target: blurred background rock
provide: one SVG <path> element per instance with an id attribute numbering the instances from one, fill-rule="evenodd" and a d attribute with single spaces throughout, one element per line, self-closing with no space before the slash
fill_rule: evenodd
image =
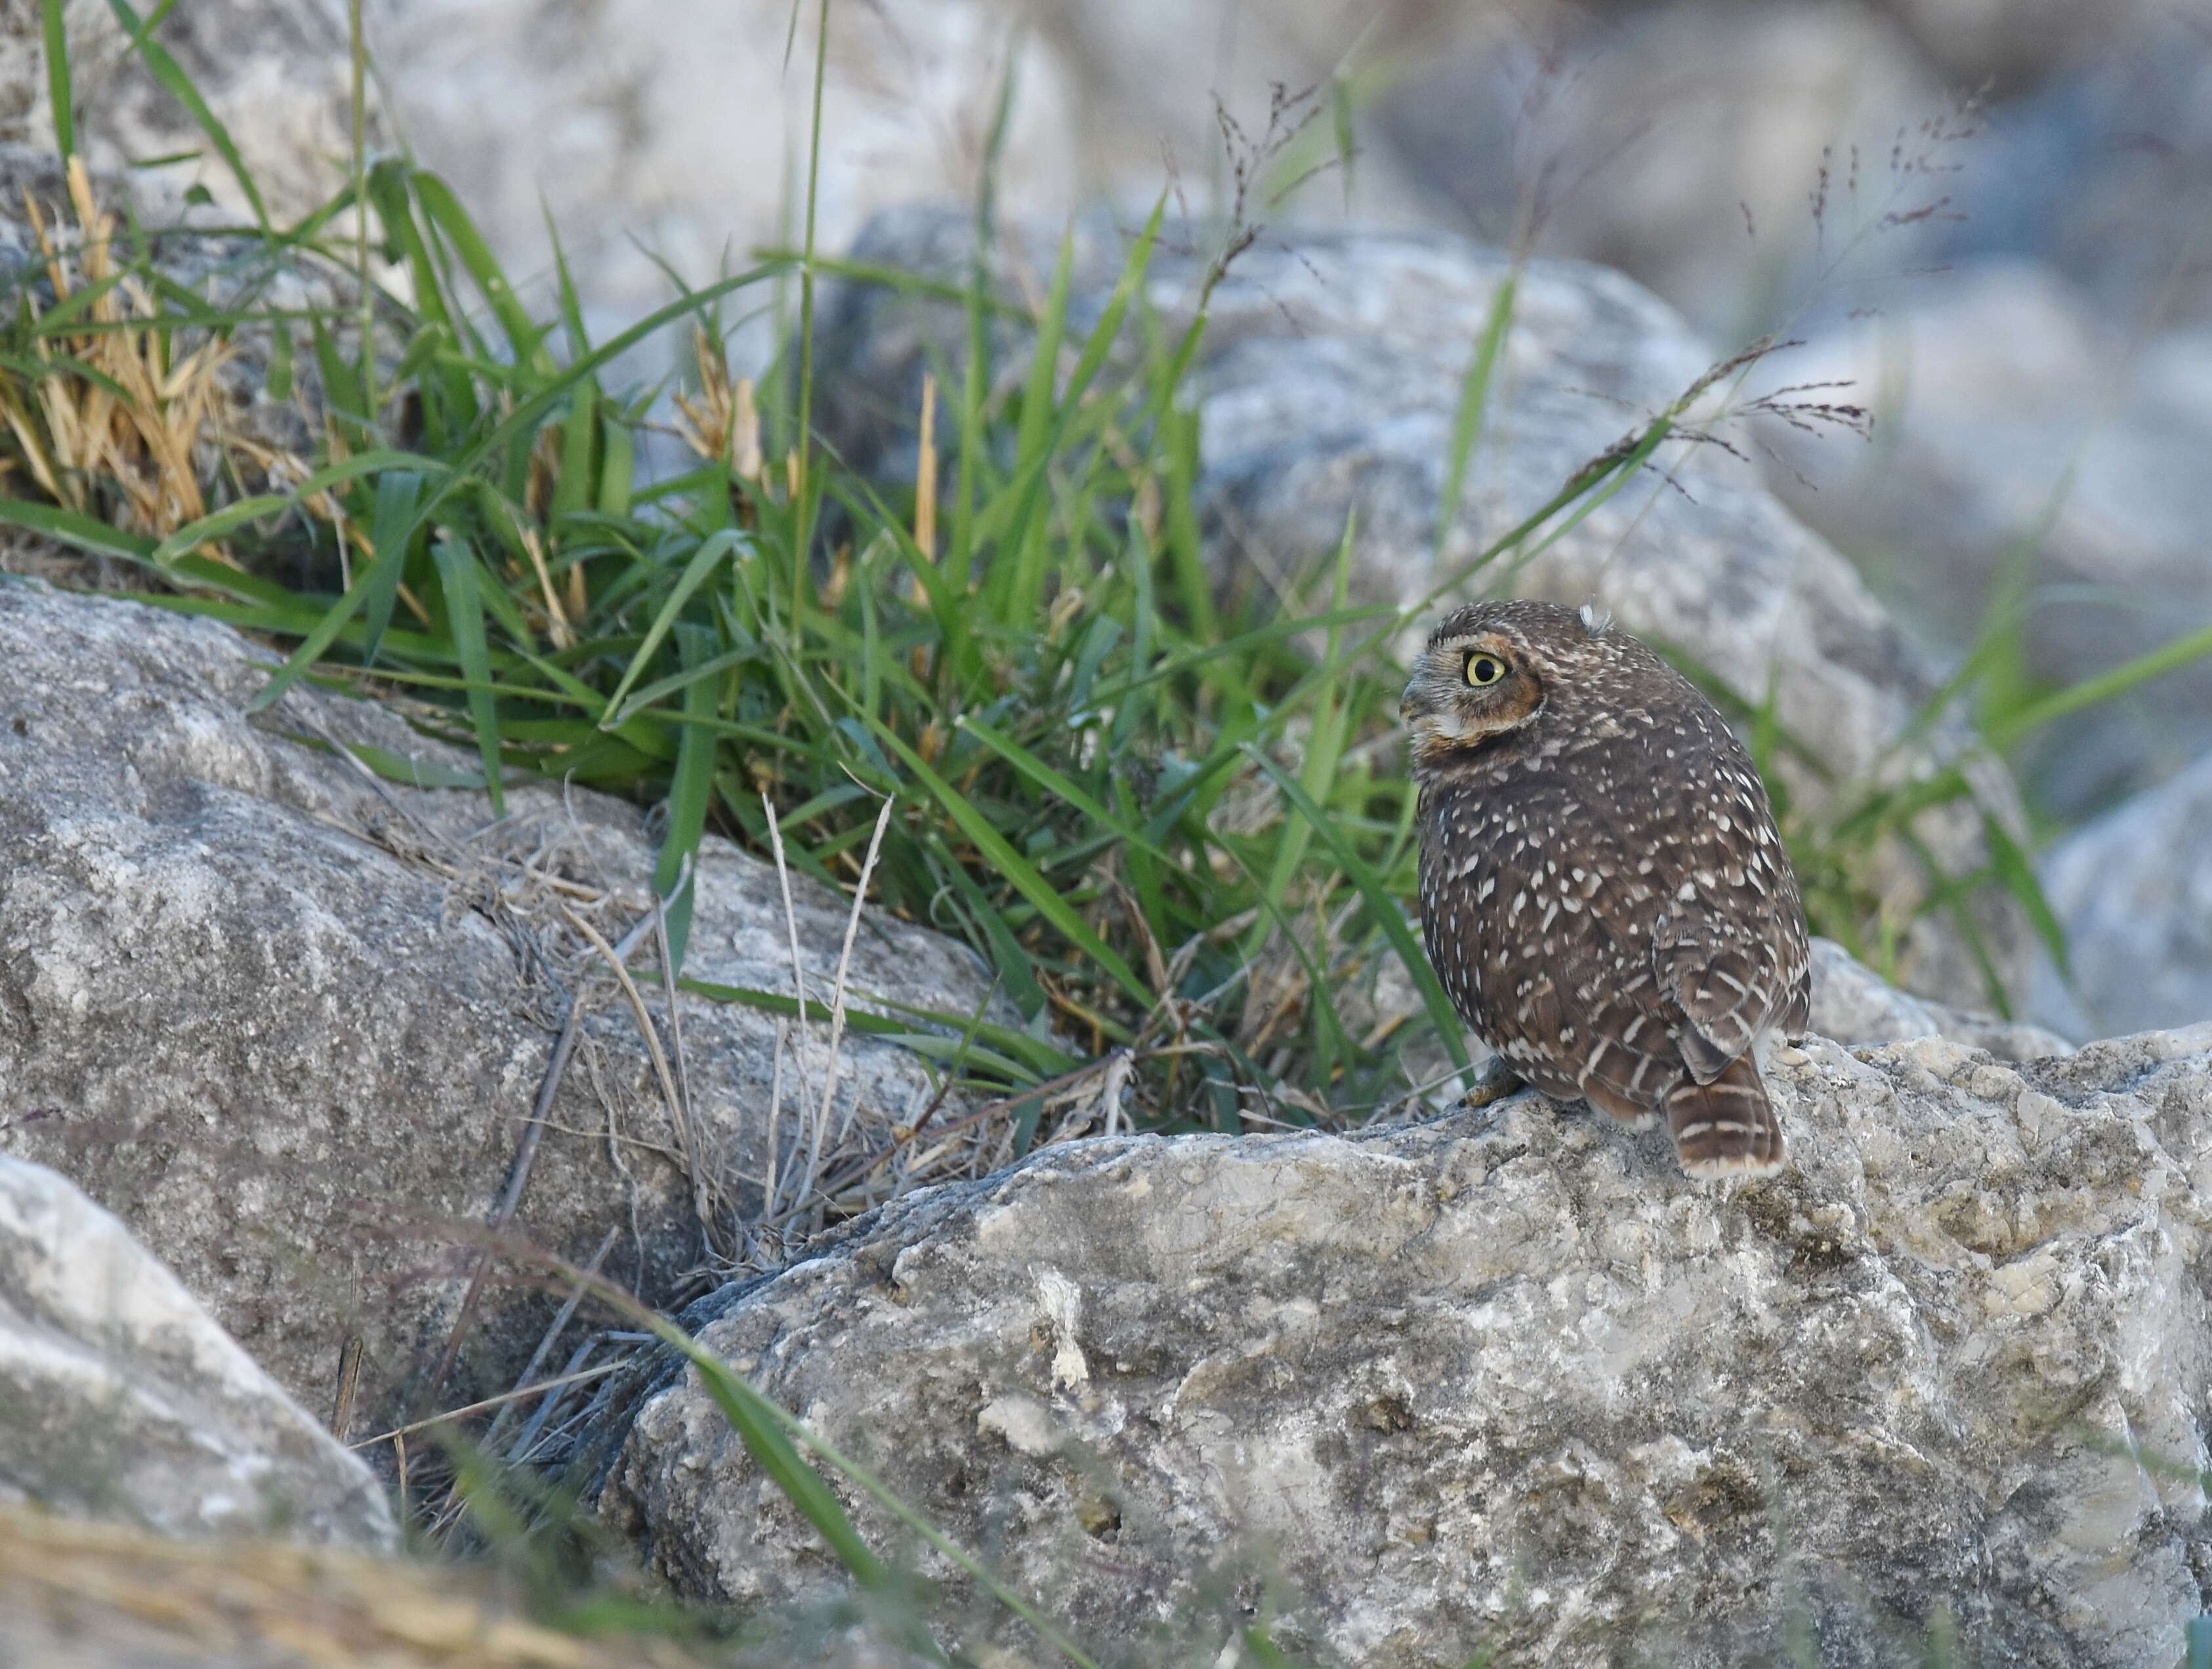
<path id="1" fill-rule="evenodd" d="M 1719 356 L 1769 333 L 1802 343 L 1767 367 L 1784 382 L 1849 381 L 1875 417 L 1872 442 L 1773 426 L 1764 467 L 1794 513 L 1844 553 L 1938 659 L 1956 659 L 2016 614 L 2008 674 L 2019 690 L 2061 688 L 2212 622 L 2212 0 L 852 0 L 839 9 L 824 79 L 835 130 L 821 159 L 818 246 L 842 252 L 879 208 L 975 197 L 1002 89 L 1011 99 L 995 176 L 1003 211 L 1054 222 L 1079 204 L 1140 209 L 1168 183 L 1200 215 L 1233 191 L 1224 124 L 1257 136 L 1277 88 L 1322 88 L 1322 116 L 1275 165 L 1278 179 L 1314 170 L 1275 221 L 1460 231 L 1504 248 L 1585 258 L 1622 270 L 1675 306 Z M 815 13 L 784 0 L 374 0 L 378 143 L 404 145 L 453 180 L 512 270 L 550 276 L 556 226 L 593 325 L 624 325 L 670 295 L 665 264 L 693 282 L 799 237 Z M 231 127 L 281 216 L 319 202 L 340 176 L 348 134 L 344 7 L 332 0 L 237 0 L 175 9 L 161 35 Z M 2114 810 L 2212 751 L 2212 659 L 2040 733 L 2014 761 L 2046 838 Z M 120 167 L 198 149 L 198 136 L 135 64 L 105 0 L 71 0 L 81 113 L 95 161 Z M 0 139 L 48 133 L 33 0 L 1 0 Z M 230 176 L 210 159 L 147 171 L 226 208 Z M 2125 982 L 2092 1002 L 2099 1030 L 2172 1017 L 2132 1014 Z M 1339 165 L 1328 89 L 1340 85 L 1355 148 Z"/>

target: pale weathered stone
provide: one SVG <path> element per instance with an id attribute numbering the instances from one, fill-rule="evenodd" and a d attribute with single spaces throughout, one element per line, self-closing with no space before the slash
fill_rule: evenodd
<path id="1" fill-rule="evenodd" d="M 1549 501 L 1582 466 L 1686 391 L 1711 358 L 1671 311 L 1621 276 L 1581 264 L 1534 260 L 1519 270 L 1518 302 L 1461 502 L 1437 551 L 1437 523 L 1462 382 L 1499 288 L 1516 270 L 1507 257 L 1450 236 L 1271 233 L 1239 257 L 1212 295 L 1204 346 L 1188 389 L 1202 424 L 1199 502 L 1214 564 L 1230 586 L 1274 586 L 1326 571 L 1353 516 L 1353 588 L 1363 598 L 1410 602 L 1450 581 L 1480 550 Z M 1803 805 L 1816 806 L 1915 768 L 1915 751 L 1892 748 L 1936 677 L 1844 561 L 1781 507 L 1751 465 L 1709 444 L 1660 452 L 1668 476 L 1641 476 L 1517 570 L 1510 558 L 1474 583 L 1608 608 L 1624 626 L 1703 665 L 1748 708 L 1773 695 L 1781 721 L 1832 780 L 1778 762 Z M 825 305 L 822 422 L 860 468 L 911 474 L 924 372 L 961 357 L 968 328 L 963 310 L 856 282 L 840 287 Z M 973 235 L 963 215 L 916 208 L 880 215 L 854 250 L 856 260 L 965 280 Z M 1983 976 L 1940 912 L 1915 922 L 1900 950 L 1905 984 L 1956 1002 L 1989 1001 Z M 1113 228 L 1086 221 L 1077 232 L 1071 340 L 1096 321 L 1127 252 Z M 1207 256 L 1176 231 L 1154 256 L 1146 297 L 1173 324 L 1201 282 Z M 2019 909 L 1993 893 L 1975 906 L 2008 991 L 2021 990 L 2037 951 Z M 995 260 L 1012 294 L 1041 294 L 1059 243 L 1034 227 L 1009 227 Z M 1924 816 L 1918 829 L 1939 862 L 1960 871 L 1981 864 L 1979 817 L 1957 805 Z M 1902 851 L 1875 855 L 1871 882 L 1897 908 L 1925 894 L 1926 877 Z M 1994 816 L 2017 815 L 2002 767 L 1970 768 Z M 1023 341 L 1010 331 L 1003 345 L 1018 366 Z"/>
<path id="2" fill-rule="evenodd" d="M 155 36 L 228 130 L 274 221 L 288 227 L 325 202 L 340 183 L 350 141 L 349 68 L 344 0 L 228 0 L 223 5 L 173 7 Z M 238 218 L 249 213 L 249 201 L 203 129 L 128 47 L 131 31 L 104 0 L 64 0 L 62 9 L 70 57 L 79 141 L 94 165 L 113 168 L 159 157 L 178 159 L 152 172 L 158 186 L 176 191 L 201 185 Z M 0 0 L 0 139 L 50 147 L 53 142 L 52 112 L 41 32 L 42 0 Z M 386 137 L 373 117 L 372 138 Z"/>
<path id="3" fill-rule="evenodd" d="M 2212 1168 L 2212 1026 L 2096 1044 L 2073 1056 L 2013 1065 L 1946 1041 L 1777 1051 L 1768 1074 L 1794 1158 L 1774 1182 L 1719 1188 L 1685 1181 L 1658 1132 L 1638 1134 L 1524 1094 L 1478 1114 L 1364 1135 L 1105 1139 L 1048 1148 L 1007 1174 L 904 1198 L 781 1276 L 695 1310 L 701 1339 L 1102 1648 L 1181 1646 L 1202 1662 L 1265 1606 L 1294 1655 L 1377 1669 L 1498 1661 L 1729 1664 L 1779 1657 L 1793 1634 L 1830 1664 L 1921 1664 L 1936 1630 L 1954 1626 L 1969 1660 L 2057 1666 L 2171 1663 L 2202 1600 L 2202 1393 L 2212 1347 L 2204 1284 Z M 646 1395 L 606 1488 L 604 1509 L 684 1592 L 750 1606 L 833 1584 L 836 1568 L 688 1371 Z M 885 1523 L 837 1484 L 882 1544 Z M 2115 1456 L 2128 1443 L 2168 1466 Z"/>
<path id="4" fill-rule="evenodd" d="M 378 1482 L 222 1331 L 203 1306 L 125 1227 L 54 1171 L 0 1155 L 0 1499 L 123 1520 L 173 1534 L 251 1534 L 282 1531 L 306 1539 L 387 1546 L 397 1539 L 394 1521 Z"/>
<path id="5" fill-rule="evenodd" d="M 1996 259 L 1902 291 L 1879 316 L 1837 324 L 1791 357 L 1793 376 L 1851 381 L 1876 415 L 1874 444 L 1841 447 L 1781 428 L 1771 437 L 1790 466 L 1773 472 L 1777 488 L 1800 515 L 1835 541 L 1926 634 L 1965 646 L 2027 598 L 2034 602 L 2023 623 L 2032 677 L 2055 688 L 2078 683 L 2212 623 L 2212 574 L 2203 534 L 2212 513 L 2212 476 L 2200 464 L 2212 441 L 2212 330 L 2177 330 L 2146 341 L 2101 314 L 2094 298 L 2044 264 Z M 2028 749 L 2024 777 L 2053 810 L 2081 816 L 2167 775 L 2212 747 L 2212 659 L 2205 659 L 2060 722 Z"/>
<path id="6" fill-rule="evenodd" d="M 517 1228 L 579 1261 L 615 1231 L 607 1271 L 659 1298 L 702 1256 L 702 1213 L 726 1249 L 758 1199 L 777 1049 L 775 1020 L 756 1010 L 685 998 L 680 1014 L 700 1188 L 677 1156 L 681 1143 L 630 1011 L 557 908 L 563 896 L 612 940 L 647 912 L 654 847 L 638 810 L 597 794 L 515 787 L 501 824 L 479 792 L 376 786 L 314 743 L 319 730 L 465 782 L 476 761 L 425 738 L 390 711 L 301 688 L 263 718 L 244 716 L 271 657 L 226 628 L 130 603 L 62 596 L 26 581 L 0 584 L 0 1147 L 59 1168 L 138 1233 L 289 1391 L 327 1411 L 349 1333 L 367 1344 L 362 1418 L 441 1350 L 459 1292 L 453 1232 L 483 1223 L 514 1156 L 562 1017 L 549 973 L 587 997 L 587 1038 L 553 1108 Z M 791 992 L 789 939 L 775 871 L 710 837 L 702 852 L 686 973 L 721 985 Z M 967 1015 L 985 1000 L 989 981 L 964 948 L 870 910 L 853 946 L 854 993 Z M 848 1033 L 824 1144 L 878 1141 L 933 1097 L 937 1082 L 921 1058 L 886 1040 Z M 524 1266 L 490 1293 L 459 1380 L 505 1389 L 544 1324 L 544 1272 Z M 848 913 L 845 901 L 800 875 L 793 877 L 800 955 L 814 1002 L 826 1000 Z M 786 1174 L 821 1093 L 828 1047 L 819 1017 L 785 1053 L 780 1138 Z"/>
<path id="7" fill-rule="evenodd" d="M 1525 235 L 1541 253 L 1597 260 L 1649 287 L 1717 343 L 1733 345 L 1774 331 L 1796 335 L 1799 310 L 1856 293 L 1869 273 L 1927 261 L 1953 228 L 1935 216 L 1873 233 L 1875 222 L 1954 191 L 1958 147 L 1936 146 L 1939 174 L 1902 173 L 1924 150 L 1923 122 L 1956 110 L 1958 101 L 1893 21 L 1863 3 L 1739 6 L 1729 0 L 1674 0 L 1618 9 L 1603 19 L 1563 4 L 1539 21 L 1480 6 L 1450 9 L 1436 26 L 1438 39 L 1375 106 L 1373 122 L 1417 179 L 1498 243 Z"/>
<path id="8" fill-rule="evenodd" d="M 2052 1018 L 2098 1034 L 2212 1020 L 2212 755 L 2160 787 L 2136 797 L 2066 839 L 2048 855 L 2043 866 L 2043 884 L 2066 934 L 2075 988 L 2069 993 L 2049 975 L 2039 984 L 2039 1008 Z"/>
<path id="9" fill-rule="evenodd" d="M 1986 1050 L 2001 1059 L 2023 1061 L 2073 1053 L 2073 1044 L 2045 1027 L 1953 1008 L 1897 989 L 1832 941 L 1816 937 L 1813 939 L 1811 1032 L 1850 1047 L 1876 1045 L 1935 1036 Z"/>

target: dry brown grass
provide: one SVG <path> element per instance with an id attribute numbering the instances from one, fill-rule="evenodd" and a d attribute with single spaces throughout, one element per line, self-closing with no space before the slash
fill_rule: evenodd
<path id="1" fill-rule="evenodd" d="M 701 381 L 696 396 L 678 391 L 673 398 L 680 416 L 677 429 L 690 447 L 702 458 L 726 464 L 739 480 L 756 482 L 763 479 L 764 468 L 760 421 L 751 378 L 732 379 L 721 346 L 703 326 L 694 325 L 694 351 Z"/>
<path id="2" fill-rule="evenodd" d="M 31 1509 L 0 1509 L 0 1669 L 94 1669 L 125 1665 L 407 1669 L 688 1669 L 700 1660 L 664 1639 L 582 1639 L 531 1623 L 491 1589 L 483 1576 L 276 1543 L 179 1543 L 127 1527 L 58 1520 Z"/>
<path id="3" fill-rule="evenodd" d="M 40 243 L 56 308 L 82 293 L 92 295 L 75 329 L 33 336 L 31 351 L 42 368 L 37 376 L 0 367 L 0 411 L 9 442 L 0 454 L 0 483 L 20 471 L 46 497 L 79 513 L 102 515 L 132 531 L 161 538 L 209 513 L 200 458 L 237 445 L 222 431 L 226 397 L 220 373 L 234 350 L 212 336 L 180 352 L 178 332 L 144 283 L 116 260 L 117 216 L 98 207 L 82 159 L 71 158 L 66 175 L 73 227 L 53 220 L 28 191 L 24 204 Z M 35 294 L 26 300 L 33 321 L 43 315 Z"/>

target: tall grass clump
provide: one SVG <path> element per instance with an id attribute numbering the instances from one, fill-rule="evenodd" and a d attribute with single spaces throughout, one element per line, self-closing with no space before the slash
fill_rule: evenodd
<path id="1" fill-rule="evenodd" d="M 895 803 L 875 875 L 883 906 L 963 938 L 988 962 L 1018 1024 L 926 1015 L 967 1040 L 962 1069 L 1012 1095 L 1019 1143 L 1067 1118 L 1237 1129 L 1381 1107 L 1409 1090 L 1404 1052 L 1416 1041 L 1463 1060 L 1457 1027 L 1416 949 L 1405 917 L 1413 802 L 1387 749 L 1395 673 L 1371 650 L 1388 611 L 1345 604 L 1347 554 L 1313 577 L 1310 609 L 1224 615 L 1212 598 L 1188 505 L 1195 423 L 1177 400 L 1205 320 L 1167 338 L 1137 300 L 1164 214 L 1136 237 L 1110 303 L 1087 331 L 1071 327 L 1066 259 L 1036 318 L 1034 371 L 1002 397 L 983 363 L 932 395 L 921 482 L 893 501 L 811 442 L 806 334 L 755 383 L 732 373 L 723 335 L 813 272 L 805 257 L 767 262 L 692 290 L 610 341 L 592 341 L 562 264 L 550 317 L 534 317 L 453 192 L 434 174 L 395 158 L 367 164 L 337 200 L 270 240 L 337 280 L 362 265 L 345 217 L 359 215 L 385 288 L 373 306 L 304 319 L 178 307 L 155 327 L 210 355 L 246 337 L 291 343 L 322 395 L 319 454 L 255 461 L 283 489 L 239 493 L 202 514 L 108 518 L 88 494 L 117 471 L 92 458 L 0 507 L 16 523 L 142 567 L 167 585 L 160 604 L 222 618 L 287 649 L 256 706 L 272 707 L 297 683 L 404 695 L 424 730 L 470 749 L 491 799 L 530 776 L 585 784 L 664 807 L 663 890 L 711 829 L 835 886 L 852 887 L 881 801 Z M 64 310 L 23 300 L 15 397 L 46 402 L 112 380 L 66 349 Z M 603 380 L 617 357 L 672 326 L 690 332 L 696 373 L 670 402 Z M 1413 973 L 1413 1007 L 1349 1002 L 1395 957 Z M 640 446 L 677 439 L 688 462 L 654 480 L 639 471 Z M 792 1011 L 787 996 L 690 985 L 702 995 Z M 979 286 L 966 297 L 980 325 L 1008 305 Z M 154 276 L 144 258 L 108 281 L 110 296 Z M 680 963 L 690 903 L 675 898 L 669 927 Z"/>
<path id="2" fill-rule="evenodd" d="M 1206 329 L 1205 296 L 1269 208 L 1269 180 L 1310 179 L 1324 102 L 1278 95 L 1264 137 L 1232 160 L 1233 206 L 1194 309 L 1165 320 L 1144 299 L 1166 203 L 1134 236 L 1105 305 L 1077 328 L 1067 245 L 1039 303 L 1012 301 L 990 280 L 991 193 L 979 203 L 976 267 L 963 287 L 868 275 L 967 309 L 969 354 L 924 393 L 918 481 L 894 490 L 850 470 L 815 439 L 813 194 L 800 249 L 695 288 L 611 339 L 592 340 L 557 245 L 549 306 L 534 310 L 446 182 L 402 156 L 371 159 L 358 130 L 343 189 L 295 226 L 274 227 L 229 136 L 132 13 L 136 44 L 237 177 L 254 219 L 230 231 L 227 271 L 281 260 L 313 270 L 351 298 L 323 312 L 279 313 L 243 282 L 219 306 L 130 252 L 72 158 L 74 237 L 21 286 L 0 348 L 12 522 L 139 566 L 167 587 L 161 605 L 218 616 L 285 648 L 260 707 L 301 682 L 405 696 L 423 730 L 469 749 L 495 808 L 515 780 L 572 780 L 664 808 L 659 882 L 680 965 L 690 904 L 675 883 L 709 831 L 849 889 L 884 800 L 893 803 L 874 879 L 884 907 L 963 938 L 991 965 L 1012 1017 L 912 1014 L 908 1035 L 961 1036 L 960 1072 L 1010 1098 L 1021 1145 L 1045 1127 L 1245 1128 L 1369 1116 L 1467 1063 L 1459 1026 L 1409 932 L 1413 798 L 1395 752 L 1395 644 L 1445 591 L 1498 586 L 1694 432 L 1772 345 L 1729 359 L 1573 476 L 1430 598 L 1401 610 L 1349 604 L 1349 541 L 1279 598 L 1223 601 L 1200 547 L 1196 421 L 1185 392 Z M 1868 893 L 1866 854 L 1885 842 L 1917 850 L 1917 819 L 1973 794 L 1965 759 L 1924 778 L 1836 790 L 1837 815 L 1784 816 L 1819 927 L 1881 962 L 1905 926 Z M 277 390 L 313 386 L 320 434 L 302 456 L 226 432 L 212 390 L 235 344 L 251 341 Z M 1972 902 L 1990 888 L 2012 893 L 2063 957 L 2021 841 L 1984 814 L 1989 863 L 1975 874 L 1932 873 L 1923 910 L 1947 911 L 1978 948 Z M 1446 474 L 1448 504 L 1487 432 L 1516 288 L 1510 282 L 1474 343 Z M 1996 747 L 2212 646 L 2191 643 L 2000 715 Z M 625 388 L 610 379 L 629 350 L 671 331 L 691 343 L 683 386 Z M 798 329 L 756 379 L 727 363 L 728 336 L 758 317 L 791 318 Z M 1923 741 L 1997 660 L 1972 658 L 1899 744 Z M 1762 758 L 1823 770 L 1773 719 L 1743 708 Z M 793 997 L 690 983 L 700 995 L 794 1012 Z M 65 62 L 56 60 L 58 142 L 75 143 Z M 1026 370 L 992 363 L 1005 325 L 1025 339 Z M 643 473 L 641 451 L 680 449 L 682 466 Z M 1332 100 L 1340 167 L 1350 167 L 1340 88 Z"/>

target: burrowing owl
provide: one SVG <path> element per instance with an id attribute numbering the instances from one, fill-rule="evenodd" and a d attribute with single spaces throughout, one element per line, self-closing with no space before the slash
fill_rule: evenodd
<path id="1" fill-rule="evenodd" d="M 1761 783 L 1746 751 L 1701 693 L 1634 637 L 1556 604 L 1508 600 L 1461 608 L 1432 633 L 1402 699 L 1419 797 L 1421 908 L 1429 957 L 1461 1013 L 1516 1076 L 1561 1101 L 1582 1097 L 1615 1117 L 1644 1125 L 1665 1114 L 1684 1169 L 1697 1178 L 1772 1173 L 1782 1162 L 1782 1138 L 1752 1052 L 1765 1034 L 1802 1031 L 1809 1010 L 1809 956 L 1801 897 Z"/>

